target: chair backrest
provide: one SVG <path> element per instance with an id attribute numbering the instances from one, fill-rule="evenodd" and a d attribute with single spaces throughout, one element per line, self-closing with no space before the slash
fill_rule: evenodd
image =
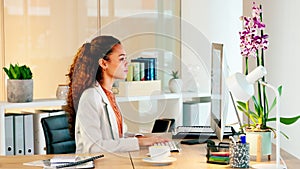
<path id="1" fill-rule="evenodd" d="M 49 154 L 64 154 L 75 153 L 76 149 L 76 146 L 75 141 L 70 135 L 70 133 L 68 127 L 68 118 L 66 114 L 61 114 L 63 115 L 52 116 L 46 117 L 41 119 L 41 121 L 45 137 L 46 147 L 46 153 Z"/>

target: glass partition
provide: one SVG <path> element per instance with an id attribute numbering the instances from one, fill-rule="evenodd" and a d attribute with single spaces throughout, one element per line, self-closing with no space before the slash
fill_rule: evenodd
<path id="1" fill-rule="evenodd" d="M 5 61 L 4 65 L 7 66 L 11 63 L 25 64 L 31 67 L 33 73 L 34 85 L 34 98 L 55 98 L 56 89 L 58 85 L 66 83 L 66 79 L 65 74 L 68 73 L 69 66 L 77 50 L 86 39 L 97 30 L 97 16 L 89 16 L 91 4 L 97 0 L 81 0 L 79 1 L 67 0 L 4 0 L 4 33 Z"/>
<path id="2" fill-rule="evenodd" d="M 139 57 L 157 57 L 157 79 L 162 80 L 162 86 L 164 91 L 168 91 L 168 82 L 171 77 L 170 74 L 172 70 L 177 70 L 180 72 L 180 7 L 180 0 L 126 0 L 128 1 L 120 0 L 101 0 L 100 11 L 101 9 L 101 27 L 100 34 L 110 34 L 119 38 L 124 45 L 129 59 L 133 59 Z"/>
<path id="3" fill-rule="evenodd" d="M 34 85 L 34 99 L 41 98 L 55 98 L 57 85 L 67 83 L 65 75 L 68 71 L 72 60 L 78 49 L 83 43 L 100 34 L 110 34 L 119 38 L 123 43 L 125 47 L 129 58 L 134 58 L 146 54 L 155 55 L 158 59 L 158 67 L 159 71 L 158 78 L 161 79 L 165 89 L 167 83 L 170 78 L 169 73 L 173 70 L 180 70 L 180 19 L 178 18 L 180 14 L 180 0 L 82 0 L 78 1 L 68 0 L 4 0 L 3 7 L 3 24 L 3 29 L 4 59 L 3 65 L 7 66 L 11 63 L 25 64 L 31 67 L 33 73 Z"/>

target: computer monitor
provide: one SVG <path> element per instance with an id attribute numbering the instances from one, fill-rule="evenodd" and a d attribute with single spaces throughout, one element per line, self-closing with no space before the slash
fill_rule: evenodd
<path id="1" fill-rule="evenodd" d="M 210 123 L 211 127 L 217 136 L 219 140 L 223 141 L 223 137 L 224 133 L 227 114 L 228 109 L 226 101 L 228 97 L 228 92 L 226 92 L 225 79 L 226 67 L 224 66 L 223 49 L 223 44 L 214 43 L 212 44 L 211 73 L 211 118 Z"/>

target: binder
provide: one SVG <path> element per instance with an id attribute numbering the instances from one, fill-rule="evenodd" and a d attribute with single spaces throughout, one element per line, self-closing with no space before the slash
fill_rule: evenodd
<path id="1" fill-rule="evenodd" d="M 33 114 L 24 114 L 24 145 L 25 155 L 33 155 L 34 153 L 34 137 L 33 120 Z"/>
<path id="2" fill-rule="evenodd" d="M 12 117 L 14 117 L 14 129 L 15 145 L 15 155 L 24 155 L 24 125 L 23 114 L 16 114 Z"/>
<path id="3" fill-rule="evenodd" d="M 14 155 L 14 150 L 15 152 L 14 145 L 14 116 L 11 114 L 5 114 L 5 150 L 6 148 L 5 153 L 5 155 Z"/>
<path id="4" fill-rule="evenodd" d="M 65 114 L 66 112 L 62 110 L 51 110 L 53 111 L 49 111 L 49 116 L 55 116 Z"/>
<path id="5" fill-rule="evenodd" d="M 42 118 L 56 115 L 64 114 L 65 112 L 65 111 L 58 109 L 36 109 L 34 114 L 33 115 L 34 141 L 34 154 L 46 154 L 46 147 L 45 138 L 43 130 L 41 123 L 41 120 Z"/>
<path id="6" fill-rule="evenodd" d="M 46 148 L 45 139 L 42 126 L 41 123 L 41 119 L 44 117 L 48 117 L 49 115 L 49 113 L 42 112 L 40 111 L 36 111 L 33 115 L 34 134 L 34 150 L 35 150 L 34 154 L 46 154 Z"/>

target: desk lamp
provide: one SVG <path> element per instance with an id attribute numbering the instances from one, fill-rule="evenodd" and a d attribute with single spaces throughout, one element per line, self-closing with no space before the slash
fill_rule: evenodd
<path id="1" fill-rule="evenodd" d="M 235 97 L 238 100 L 246 102 L 247 101 L 254 95 L 254 83 L 259 80 L 264 76 L 268 73 L 267 72 L 266 70 L 263 66 L 259 66 L 256 68 L 246 76 L 244 74 L 240 73 L 236 73 L 229 77 L 228 78 L 226 82 L 229 90 Z M 278 136 L 276 140 L 276 164 L 260 164 L 254 165 L 251 167 L 256 168 L 261 168 L 266 169 L 270 168 L 275 169 L 273 168 L 281 169 L 285 169 L 288 167 L 281 165 L 280 164 L 280 108 L 280 100 L 279 93 L 276 88 L 271 85 L 264 82 L 260 81 L 261 84 L 273 90 L 276 95 L 277 102 L 276 107 L 277 105 L 276 112 L 276 135 Z"/>

